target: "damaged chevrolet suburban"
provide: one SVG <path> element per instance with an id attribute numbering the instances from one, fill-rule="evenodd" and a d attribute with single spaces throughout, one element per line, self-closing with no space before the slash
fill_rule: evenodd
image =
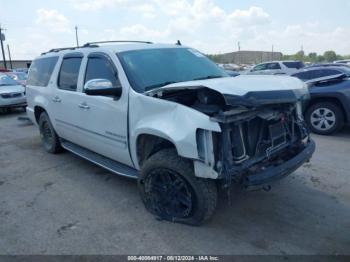
<path id="1" fill-rule="evenodd" d="M 184 46 L 132 41 L 113 41 L 113 43 L 97 42 L 87 44 L 79 48 L 52 49 L 34 60 L 30 68 L 27 87 L 28 115 L 39 128 L 43 146 L 49 153 L 57 153 L 65 149 L 78 155 L 116 174 L 137 179 L 140 193 L 146 209 L 160 219 L 194 225 L 198 225 L 209 219 L 215 211 L 218 195 L 218 189 L 227 190 L 235 184 L 247 189 L 268 188 L 272 182 L 291 173 L 311 158 L 315 148 L 303 119 L 302 109 L 309 96 L 307 88 L 300 80 L 286 76 L 239 76 L 233 79 L 197 50 Z"/>

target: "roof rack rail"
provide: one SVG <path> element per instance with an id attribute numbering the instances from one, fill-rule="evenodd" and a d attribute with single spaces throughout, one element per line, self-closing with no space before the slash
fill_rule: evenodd
<path id="1" fill-rule="evenodd" d="M 57 52 L 65 50 L 74 50 L 78 47 L 67 47 L 63 48 L 58 48 L 50 49 L 49 51 L 41 53 L 41 55 L 42 55 L 53 52 Z"/>
<path id="2" fill-rule="evenodd" d="M 93 42 L 89 42 L 83 45 L 82 47 L 96 47 L 99 45 L 97 44 L 112 43 L 138 43 L 153 44 L 152 42 L 148 41 L 144 41 L 128 40 L 118 40 L 114 41 L 103 41 Z"/>

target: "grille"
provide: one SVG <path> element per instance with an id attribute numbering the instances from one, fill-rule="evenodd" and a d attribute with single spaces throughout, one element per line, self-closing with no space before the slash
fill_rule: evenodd
<path id="1" fill-rule="evenodd" d="M 22 93 L 8 93 L 6 94 L 1 94 L 1 97 L 5 99 L 12 98 L 21 97 Z"/>

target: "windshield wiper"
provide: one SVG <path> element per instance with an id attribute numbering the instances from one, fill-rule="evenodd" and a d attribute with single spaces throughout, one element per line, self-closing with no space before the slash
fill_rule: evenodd
<path id="1" fill-rule="evenodd" d="M 147 91 L 152 90 L 152 89 L 161 87 L 171 84 L 176 83 L 176 81 L 169 81 L 161 83 L 160 83 L 148 86 L 145 87 L 145 91 Z"/>
<path id="2" fill-rule="evenodd" d="M 198 78 L 192 79 L 195 80 L 203 80 L 210 79 L 221 78 L 224 76 L 218 75 L 210 75 L 206 76 Z"/>

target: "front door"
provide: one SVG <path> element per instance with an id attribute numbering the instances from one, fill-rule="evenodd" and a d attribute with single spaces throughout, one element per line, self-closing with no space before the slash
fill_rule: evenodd
<path id="1" fill-rule="evenodd" d="M 132 162 L 130 157 L 128 145 L 128 129 L 127 122 L 128 100 L 128 93 L 127 88 L 123 87 L 122 93 L 120 97 L 102 96 L 90 96 L 85 94 L 83 89 L 80 94 L 78 103 L 78 107 L 81 113 L 80 127 L 86 141 L 84 147 L 102 155 L 127 165 L 132 166 Z M 112 59 L 108 54 L 98 52 L 90 54 L 87 58 L 85 73 L 83 75 L 83 85 L 88 81 L 94 79 L 106 79 L 112 82 L 113 85 L 117 85 L 119 81 L 118 72 L 116 64 L 113 60 L 117 60 L 116 56 Z"/>

